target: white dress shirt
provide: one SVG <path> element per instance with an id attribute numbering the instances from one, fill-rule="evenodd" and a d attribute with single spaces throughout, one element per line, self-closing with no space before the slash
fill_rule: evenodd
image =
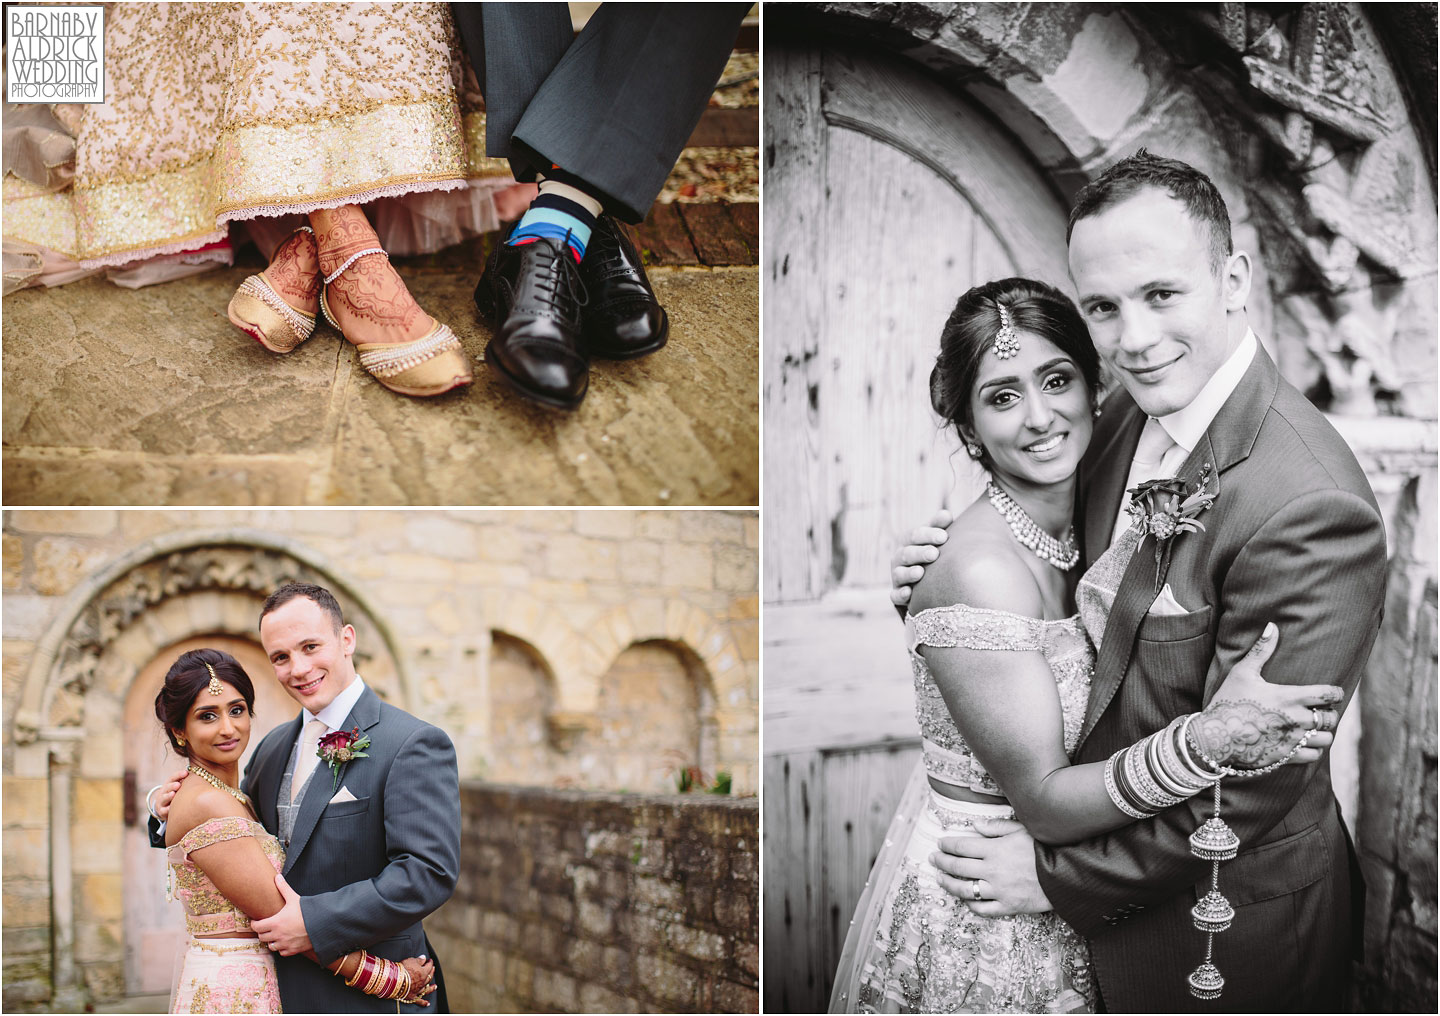
<path id="1" fill-rule="evenodd" d="M 1252 330 L 1248 331 L 1236 349 L 1216 371 L 1188 405 L 1172 413 L 1154 418 L 1174 443 L 1163 455 L 1153 477 L 1137 477 L 1127 488 L 1146 479 L 1175 476 L 1210 426 L 1225 403 L 1234 392 L 1253 361 L 1259 342 Z M 1129 497 L 1124 495 L 1112 534 L 1112 544 L 1132 524 L 1128 513 Z"/>
<path id="2" fill-rule="evenodd" d="M 303 742 L 305 728 L 311 719 L 319 719 L 327 725 L 322 737 L 339 729 L 365 690 L 364 682 L 357 673 L 355 680 L 335 697 L 331 702 L 316 714 L 302 708 L 300 732 L 292 746 L 292 751 Z"/>

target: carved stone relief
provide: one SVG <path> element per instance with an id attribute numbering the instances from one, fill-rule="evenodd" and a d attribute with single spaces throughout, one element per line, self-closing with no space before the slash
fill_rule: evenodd
<path id="1" fill-rule="evenodd" d="M 166 599 L 207 590 L 242 592 L 255 596 L 257 614 L 264 597 L 282 583 L 298 581 L 323 585 L 335 592 L 346 618 L 357 627 L 357 647 L 372 646 L 373 650 L 356 649 L 355 662 L 382 697 L 393 697 L 393 665 L 365 668 L 366 661 L 379 662 L 380 636 L 366 616 L 329 578 L 292 557 L 272 549 L 238 544 L 191 548 L 156 557 L 133 568 L 97 594 L 83 608 L 61 643 L 40 714 L 45 729 L 76 728 L 84 724 L 85 696 L 96 680 L 97 667 L 107 648 L 146 612 Z M 32 744 L 41 733 L 32 717 L 17 715 L 15 725 L 16 744 Z"/>

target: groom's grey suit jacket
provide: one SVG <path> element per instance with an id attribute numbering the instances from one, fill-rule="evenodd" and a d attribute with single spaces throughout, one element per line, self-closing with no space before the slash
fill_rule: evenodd
<path id="1" fill-rule="evenodd" d="M 1263 672 L 1271 683 L 1343 685 L 1351 699 L 1379 628 L 1387 557 L 1382 521 L 1372 490 L 1348 447 L 1319 411 L 1282 378 L 1262 348 L 1180 473 L 1189 482 L 1209 463 L 1219 492 L 1215 505 L 1198 517 L 1206 529 L 1176 537 L 1163 581 L 1190 614 L 1146 616 L 1158 588 L 1153 536 L 1142 542 L 1123 579 L 1105 629 L 1075 763 L 1097 762 L 1209 701 L 1220 682 L 1272 620 L 1279 626 L 1279 645 Z M 1333 796 L 1328 756 L 1319 764 L 1288 766 L 1252 780 L 1224 780 L 1222 816 L 1242 841 L 1238 858 L 1220 865 L 1220 889 L 1237 909 L 1232 928 L 1215 936 L 1215 964 L 1227 981 L 1219 1001 L 1201 1002 L 1189 997 L 1186 978 L 1203 960 L 1206 937 L 1192 926 L 1189 908 L 1209 889 L 1210 865 L 1191 856 L 1187 837 L 1213 810 L 1212 796 L 1205 793 L 1159 815 L 1075 845 L 1037 848 L 1038 877 L 1056 911 L 1091 941 L 1092 963 L 1110 1012 L 1326 1011 L 1345 1003 L 1353 917 L 1364 887 L 1351 877 L 1354 857 Z M 1080 519 L 1087 566 L 1107 547 L 1145 415 L 1121 390 L 1108 400 L 1080 473 Z"/>
<path id="2" fill-rule="evenodd" d="M 359 947 L 393 961 L 430 952 L 420 921 L 452 895 L 459 873 L 460 819 L 457 760 L 451 739 L 442 730 L 384 702 L 367 686 L 341 729 L 358 728 L 371 739 L 365 757 L 342 766 L 338 786 L 347 788 L 356 800 L 330 803 L 337 790 L 330 769 L 319 763 L 303 793 L 283 871 L 286 880 L 302 897 L 301 908 L 314 949 L 324 963 Z M 366 996 L 305 957 L 275 957 L 284 1012 L 395 1012 L 397 1003 Z M 260 742 L 246 770 L 243 786 L 267 830 L 278 829 L 277 796 L 302 724 L 303 713 L 274 729 Z M 416 1006 L 400 1006 L 399 1012 L 435 1012 Z"/>

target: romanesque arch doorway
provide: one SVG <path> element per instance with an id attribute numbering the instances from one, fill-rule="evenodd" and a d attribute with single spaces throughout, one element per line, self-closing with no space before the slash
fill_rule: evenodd
<path id="1" fill-rule="evenodd" d="M 915 64 L 806 33 L 766 40 L 766 137 L 765 500 L 766 717 L 765 746 L 766 967 L 784 972 L 766 994 L 772 1003 L 797 1012 L 823 1006 L 849 918 L 918 750 L 902 628 L 888 602 L 888 561 L 897 541 L 941 503 L 964 507 L 978 494 L 984 478 L 930 411 L 927 383 L 942 326 L 960 293 L 981 282 L 1020 274 L 1071 290 L 1065 259 L 1065 206 L 1031 152 L 986 112 Z"/>
<path id="2" fill-rule="evenodd" d="M 168 664 L 184 649 L 211 644 L 236 654 L 256 684 L 261 723 L 253 737 L 294 716 L 297 707 L 280 690 L 255 640 L 256 621 L 265 595 L 286 581 L 315 582 L 333 591 L 357 633 L 356 663 L 368 685 L 385 700 L 405 704 L 406 683 L 389 629 L 374 615 L 358 585 L 305 547 L 251 530 L 158 536 L 96 572 L 76 589 L 39 641 L 21 685 L 12 725 L 17 746 L 42 748 L 48 774 L 48 829 L 54 998 L 59 1008 L 77 1008 L 87 991 L 100 997 L 168 990 L 173 949 L 147 945 L 148 930 L 179 925 L 179 911 L 163 902 L 164 868 L 160 851 L 132 847 L 143 834 L 144 794 L 156 777 L 142 783 L 141 769 L 163 776 L 174 763 L 160 754 L 152 700 Z M 127 802 L 126 774 L 133 763 L 135 791 Z"/>

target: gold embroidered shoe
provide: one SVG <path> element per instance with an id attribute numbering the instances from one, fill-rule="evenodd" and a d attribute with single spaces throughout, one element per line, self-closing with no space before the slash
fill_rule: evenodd
<path id="1" fill-rule="evenodd" d="M 426 336 L 410 342 L 398 344 L 366 343 L 357 344 L 361 365 L 384 386 L 401 394 L 424 397 L 440 394 L 471 383 L 473 379 L 468 359 L 453 331 L 445 325 L 435 321 L 435 326 Z"/>
<path id="2" fill-rule="evenodd" d="M 421 397 L 435 396 L 471 383 L 473 379 L 470 362 L 457 337 L 449 327 L 433 319 L 433 328 L 421 338 L 401 343 L 355 343 L 361 365 L 383 386 L 400 394 Z M 324 280 L 327 285 L 332 282 L 362 255 L 378 253 L 388 256 L 382 249 L 374 248 L 356 253 Z M 327 321 L 343 335 L 343 330 L 331 312 L 323 288 L 320 295 L 320 307 Z"/>
<path id="3" fill-rule="evenodd" d="M 268 351 L 287 354 L 312 335 L 315 325 L 316 315 L 299 310 L 287 303 L 272 287 L 263 272 L 245 279 L 232 298 L 227 309 L 227 316 L 234 325 L 254 338 Z M 314 232 L 307 225 L 296 231 Z"/>

